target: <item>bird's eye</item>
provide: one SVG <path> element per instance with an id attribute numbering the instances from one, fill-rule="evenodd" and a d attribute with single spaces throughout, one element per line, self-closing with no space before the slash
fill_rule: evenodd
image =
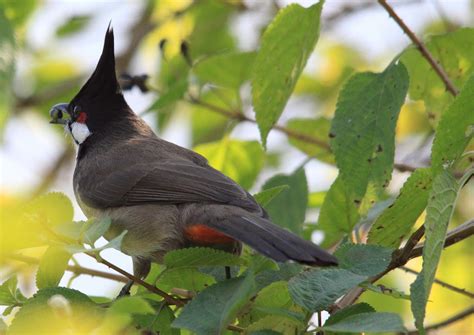
<path id="1" fill-rule="evenodd" d="M 63 118 L 63 114 L 62 111 L 58 110 L 56 114 L 57 119 L 62 119 Z"/>

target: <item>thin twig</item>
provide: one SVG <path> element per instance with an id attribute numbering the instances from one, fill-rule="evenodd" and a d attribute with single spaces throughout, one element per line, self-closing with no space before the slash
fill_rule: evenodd
<path id="1" fill-rule="evenodd" d="M 474 313 L 474 305 L 473 305 L 457 314 L 456 314 L 449 318 L 443 321 L 428 326 L 424 328 L 425 330 L 426 331 L 439 329 L 447 326 L 462 320 Z M 402 334 L 415 335 L 419 334 L 418 330 L 413 330 L 406 333 L 400 333 Z"/>
<path id="2" fill-rule="evenodd" d="M 470 298 L 474 298 L 474 293 L 462 288 L 457 287 L 439 279 L 435 278 L 433 282 L 445 288 L 458 293 L 466 296 Z M 404 271 L 418 276 L 419 272 L 405 266 L 403 266 L 398 269 L 404 270 Z"/>
<path id="3" fill-rule="evenodd" d="M 68 271 L 78 275 L 82 274 L 99 277 L 112 280 L 119 282 L 127 283 L 129 281 L 126 277 L 107 272 L 92 269 L 77 265 L 68 265 L 66 269 Z M 16 261 L 20 261 L 28 264 L 37 265 L 40 263 L 40 260 L 36 258 L 24 255 L 18 254 L 14 254 L 7 257 Z"/>
<path id="4" fill-rule="evenodd" d="M 98 262 L 105 265 L 115 271 L 121 274 L 131 280 L 137 284 L 142 286 L 149 291 L 158 295 L 164 298 L 167 302 L 169 304 L 175 305 L 181 307 L 184 305 L 183 302 L 174 298 L 158 288 L 148 283 L 128 272 L 124 270 L 112 263 L 100 257 L 96 257 L 95 255 L 91 253 L 85 252 L 84 254 L 89 255 L 87 256 L 94 258 Z"/>
<path id="5" fill-rule="evenodd" d="M 388 3 L 384 0 L 378 0 L 379 3 L 388 13 L 396 22 L 404 32 L 417 47 L 422 55 L 429 63 L 438 75 L 445 85 L 447 90 L 453 95 L 456 96 L 459 92 L 437 60 L 433 56 L 423 43 L 409 28 Z"/>

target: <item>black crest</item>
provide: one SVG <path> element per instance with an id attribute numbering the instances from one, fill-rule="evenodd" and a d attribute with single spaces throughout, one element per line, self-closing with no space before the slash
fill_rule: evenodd
<path id="1" fill-rule="evenodd" d="M 115 68 L 114 43 L 114 34 L 110 24 L 105 35 L 103 50 L 98 63 L 92 75 L 80 90 L 78 94 L 71 100 L 71 108 L 77 108 L 87 113 L 88 119 L 88 125 L 99 126 L 120 114 L 120 110 L 129 109 L 123 97 L 120 86 L 117 80 Z"/>

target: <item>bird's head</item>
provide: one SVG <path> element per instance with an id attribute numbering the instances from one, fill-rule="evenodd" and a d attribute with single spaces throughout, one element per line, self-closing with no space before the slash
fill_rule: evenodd
<path id="1" fill-rule="evenodd" d="M 51 123 L 64 125 L 67 131 L 70 132 L 77 144 L 81 144 L 92 134 L 103 131 L 107 125 L 118 119 L 125 116 L 130 109 L 124 99 L 116 76 L 115 67 L 114 44 L 114 34 L 110 25 L 106 32 L 103 50 L 96 68 L 91 76 L 70 103 L 64 103 L 56 104 L 50 111 Z"/>

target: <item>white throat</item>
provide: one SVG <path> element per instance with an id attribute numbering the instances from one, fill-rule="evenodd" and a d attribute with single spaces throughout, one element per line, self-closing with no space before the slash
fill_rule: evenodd
<path id="1" fill-rule="evenodd" d="M 71 133 L 71 135 L 75 141 L 78 145 L 83 143 L 91 134 L 90 130 L 89 129 L 86 124 L 77 122 L 73 122 L 72 124 L 66 126 L 67 130 Z"/>

